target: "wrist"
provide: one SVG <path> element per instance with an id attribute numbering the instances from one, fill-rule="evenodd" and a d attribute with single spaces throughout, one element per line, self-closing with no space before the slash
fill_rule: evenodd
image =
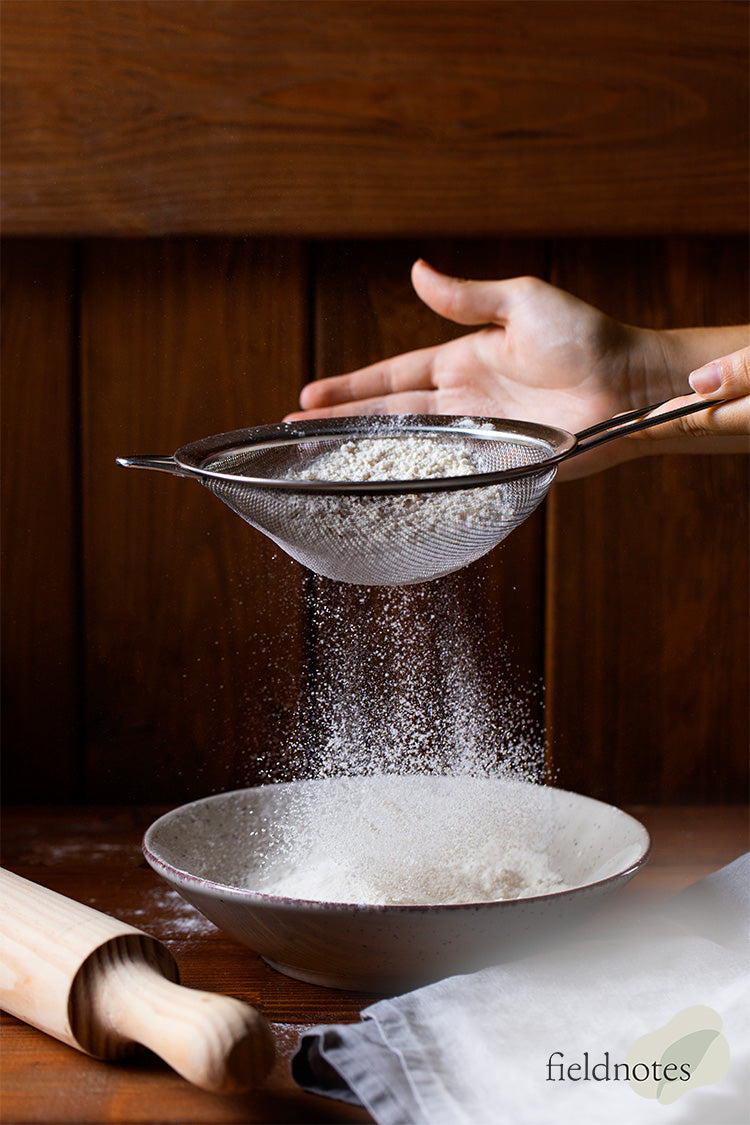
<path id="1" fill-rule="evenodd" d="M 628 373 L 629 395 L 633 409 L 671 399 L 677 394 L 689 392 L 687 377 L 692 367 L 683 373 L 679 344 L 675 333 L 639 327 L 627 326 L 628 340 Z"/>

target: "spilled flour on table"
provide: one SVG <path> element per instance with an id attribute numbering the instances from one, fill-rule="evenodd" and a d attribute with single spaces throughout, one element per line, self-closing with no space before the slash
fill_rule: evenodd
<path id="1" fill-rule="evenodd" d="M 216 926 L 174 890 L 159 885 L 148 890 L 149 905 L 131 912 L 132 924 L 140 926 L 140 917 L 157 920 L 159 935 L 162 939 L 184 937 L 216 932 Z"/>

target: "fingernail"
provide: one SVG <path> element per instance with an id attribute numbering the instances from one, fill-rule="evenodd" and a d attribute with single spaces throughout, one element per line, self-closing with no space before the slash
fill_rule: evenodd
<path id="1" fill-rule="evenodd" d="M 719 389 L 722 384 L 722 370 L 719 361 L 713 361 L 696 370 L 691 373 L 688 380 L 690 385 L 695 392 L 701 394 L 706 394 L 711 393 Z"/>

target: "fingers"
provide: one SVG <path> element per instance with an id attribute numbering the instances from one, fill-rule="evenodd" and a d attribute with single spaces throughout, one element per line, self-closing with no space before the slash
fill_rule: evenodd
<path id="1" fill-rule="evenodd" d="M 750 396 L 741 393 L 735 397 L 709 406 L 704 410 L 700 410 L 633 435 L 628 441 L 635 439 L 639 444 L 652 447 L 651 452 L 746 452 L 750 447 Z M 691 404 L 695 399 L 694 394 L 671 400 L 652 413 L 654 418 L 681 406 Z M 707 404 L 712 402 L 711 397 L 705 396 Z"/>
<path id="2" fill-rule="evenodd" d="M 731 444 L 717 445 L 717 452 L 746 452 L 750 446 L 750 399 L 745 396 L 733 399 L 705 410 L 688 415 L 671 423 L 672 430 L 666 432 L 679 436 L 683 435 L 689 438 L 714 439 L 727 443 L 731 438 Z M 693 448 L 685 447 L 686 451 L 701 452 L 703 446 Z"/>
<path id="3" fill-rule="evenodd" d="M 739 350 L 715 360 L 692 372 L 689 378 L 689 382 L 694 391 L 708 398 L 725 398 L 734 399 L 750 393 L 750 347 Z"/>
<path id="4" fill-rule="evenodd" d="M 508 284 L 502 281 L 472 281 L 458 279 L 442 274 L 420 258 L 412 268 L 412 283 L 420 299 L 438 314 L 457 323 L 468 325 L 487 324 L 504 325 L 507 316 Z"/>
<path id="5" fill-rule="evenodd" d="M 433 377 L 435 358 L 442 348 L 438 346 L 412 351 L 349 373 L 311 382 L 301 391 L 300 404 L 303 412 L 321 417 L 361 413 L 427 412 L 427 403 L 434 401 Z M 420 259 L 413 267 L 412 277 L 417 293 L 434 311 L 460 324 L 502 324 L 510 292 L 517 292 L 527 279 L 514 279 L 513 283 L 463 281 L 441 274 Z M 403 394 L 410 394 L 408 411 L 401 408 Z M 288 415 L 288 421 L 301 417 L 301 412 Z"/>
<path id="6" fill-rule="evenodd" d="M 750 346 L 715 360 L 692 372 L 689 378 L 690 384 L 697 393 L 709 400 L 725 400 L 721 405 L 683 420 L 685 432 L 695 436 L 734 438 L 733 448 L 747 450 L 747 439 L 750 435 Z M 737 445 L 737 439 L 744 439 L 742 445 Z"/>
<path id="7" fill-rule="evenodd" d="M 465 347 L 455 341 L 448 344 L 415 350 L 346 374 L 314 381 L 303 388 L 300 397 L 301 411 L 321 417 L 364 412 L 373 413 L 402 413 L 400 395 L 410 394 L 410 412 L 418 412 L 414 404 L 432 401 L 431 394 L 436 391 L 434 379 L 436 356 L 441 355 L 445 359 L 453 345 Z M 539 293 L 539 287 L 552 288 L 534 278 L 516 278 L 505 281 L 463 281 L 440 273 L 420 259 L 413 265 L 412 278 L 417 293 L 433 310 L 457 323 L 495 325 L 493 331 L 502 330 L 511 306 Z M 300 417 L 300 411 L 288 416 L 291 421 Z"/>
<path id="8" fill-rule="evenodd" d="M 360 403 L 370 399 L 412 391 L 429 390 L 432 386 L 433 359 L 438 348 L 433 347 L 415 351 L 345 374 L 311 382 L 303 388 L 300 397 L 300 404 L 303 410 L 316 410 L 344 403 Z"/>
<path id="9" fill-rule="evenodd" d="M 437 391 L 429 389 L 388 394 L 382 396 L 353 400 L 348 399 L 332 404 L 318 406 L 289 414 L 283 421 L 298 421 L 316 418 L 346 417 L 356 415 L 433 414 L 445 412 L 439 409 Z"/>

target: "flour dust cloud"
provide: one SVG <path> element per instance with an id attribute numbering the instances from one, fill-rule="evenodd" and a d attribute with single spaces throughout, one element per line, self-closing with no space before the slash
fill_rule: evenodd
<path id="1" fill-rule="evenodd" d="M 562 889 L 562 883 L 547 858 L 538 826 L 543 774 L 542 737 L 534 718 L 534 692 L 518 690 L 508 655 L 496 652 L 488 669 L 481 608 L 469 604 L 461 575 L 418 586 L 374 589 L 320 581 L 308 582 L 307 609 L 310 643 L 308 678 L 300 697 L 287 749 L 293 778 L 319 779 L 321 785 L 302 788 L 268 856 L 255 857 L 246 884 L 264 892 L 316 900 L 394 904 L 481 901 L 519 897 Z M 492 783 L 509 782 L 507 793 Z"/>
<path id="2" fill-rule="evenodd" d="M 494 652 L 494 667 L 505 665 L 508 675 L 492 684 L 482 663 L 482 623 L 478 611 L 469 609 L 463 596 L 460 576 L 418 586 L 374 589 L 318 581 L 307 596 L 313 650 L 309 679 L 300 701 L 292 747 L 303 777 L 382 773 L 470 774 L 476 776 L 507 774 L 537 780 L 542 768 L 542 743 L 532 716 L 532 699 L 511 685 L 510 659 Z"/>

